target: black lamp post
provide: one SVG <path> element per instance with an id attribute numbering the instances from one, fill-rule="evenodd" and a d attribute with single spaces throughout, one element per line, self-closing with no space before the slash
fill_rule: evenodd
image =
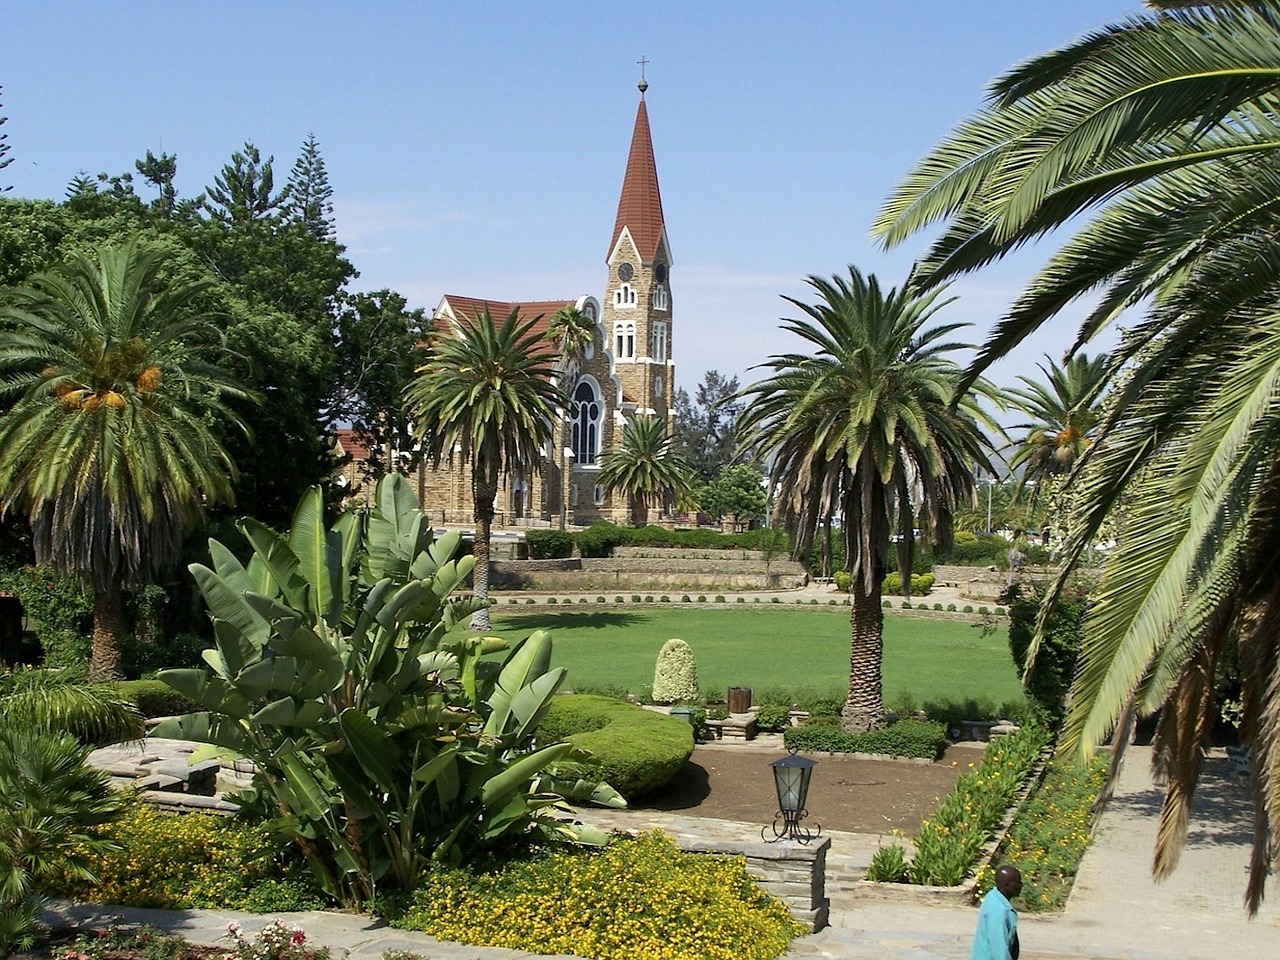
<path id="1" fill-rule="evenodd" d="M 774 842 L 785 839 L 807 844 L 820 835 L 822 829 L 816 824 L 814 830 L 800 826 L 800 821 L 807 816 L 806 801 L 815 760 L 797 755 L 794 749 L 788 756 L 775 761 L 771 765 L 773 772 L 779 808 L 772 824 L 762 828 L 762 838 L 767 842 Z M 771 829 L 773 833 L 772 840 L 765 835 Z"/>

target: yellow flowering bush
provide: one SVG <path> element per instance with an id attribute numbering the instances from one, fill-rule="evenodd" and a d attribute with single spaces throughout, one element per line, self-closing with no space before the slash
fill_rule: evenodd
<path id="1" fill-rule="evenodd" d="M 1092 808 L 1105 781 L 1108 757 L 1099 755 L 1086 765 L 1065 757 L 1051 762 L 1042 784 L 1018 813 L 1001 850 L 1000 861 L 1018 867 L 1023 877 L 1022 904 L 1028 911 L 1037 912 L 1060 909 L 1065 905 L 1081 860 L 1091 840 Z M 977 892 L 983 895 L 994 883 L 993 869 L 988 866 L 979 871 Z"/>
<path id="2" fill-rule="evenodd" d="M 632 839 L 619 837 L 603 850 L 559 849 L 543 851 L 530 860 L 509 862 L 491 871 L 476 873 L 447 868 L 434 869 L 415 892 L 410 907 L 395 925 L 421 931 L 441 939 L 543 953 L 564 953 L 602 960 L 764 960 L 782 955 L 792 939 L 807 929 L 792 919 L 784 905 L 763 893 L 740 859 L 683 853 L 659 832 Z"/>
<path id="3" fill-rule="evenodd" d="M 124 817 L 100 829 L 113 842 L 114 850 L 85 852 L 89 868 L 99 878 L 96 883 L 66 874 L 56 883 L 54 893 L 82 901 L 142 907 L 177 908 L 239 907 L 256 886 L 281 876 L 274 857 L 279 850 L 279 841 L 263 826 L 210 815 L 169 813 L 137 800 L 129 804 Z"/>

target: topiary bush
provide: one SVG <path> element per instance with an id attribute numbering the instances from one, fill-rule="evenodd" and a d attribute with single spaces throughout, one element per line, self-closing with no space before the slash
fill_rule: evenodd
<path id="1" fill-rule="evenodd" d="M 692 727 L 688 723 L 618 700 L 600 696 L 575 694 L 555 697 L 539 728 L 539 743 L 552 743 L 564 740 L 592 754 L 599 766 L 590 769 L 590 777 L 603 779 L 629 800 L 660 789 L 678 773 L 693 751 Z M 567 764 L 558 769 L 569 776 L 579 771 L 577 765 Z"/>
<path id="2" fill-rule="evenodd" d="M 848 592 L 852 583 L 852 575 L 849 571 L 841 570 L 837 570 L 833 575 L 834 586 L 842 592 Z"/>
<path id="3" fill-rule="evenodd" d="M 524 536 L 530 559 L 559 559 L 571 557 L 575 541 L 571 532 L 559 530 L 528 530 Z"/>
<path id="4" fill-rule="evenodd" d="M 860 732 L 846 732 L 831 724 L 807 724 L 784 731 L 784 741 L 787 748 L 812 752 L 851 753 L 855 752 L 919 758 L 934 760 L 941 756 L 946 744 L 946 732 L 941 724 L 911 719 L 903 719 L 883 729 Z"/>
<path id="5" fill-rule="evenodd" d="M 698 685 L 696 661 L 692 650 L 686 642 L 673 637 L 662 646 L 656 662 L 652 695 L 656 703 L 676 703 L 697 701 L 698 696 Z"/>

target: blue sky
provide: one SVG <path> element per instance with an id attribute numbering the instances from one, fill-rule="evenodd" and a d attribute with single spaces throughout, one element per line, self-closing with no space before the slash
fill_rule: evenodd
<path id="1" fill-rule="evenodd" d="M 398 289 L 416 306 L 432 309 L 444 293 L 503 298 L 565 298 L 604 290 L 604 266 L 637 102 L 638 58 L 646 56 L 650 118 L 672 250 L 673 342 L 679 385 L 690 387 L 710 368 L 749 378 L 751 365 L 799 345 L 778 329 L 779 318 L 797 313 L 779 294 L 807 299 L 803 276 L 840 273 L 851 263 L 897 285 L 926 245 L 923 237 L 885 254 L 867 236 L 878 205 L 916 159 L 978 105 L 988 81 L 1015 63 L 1142 9 L 1137 0 L 967 0 L 897 0 L 891 3 L 546 2 L 542 3 L 312 2 L 19 2 L 7 6 L 0 31 L 0 83 L 13 164 L 3 174 L 18 196 L 59 198 L 77 171 L 123 173 L 149 149 L 177 154 L 179 193 L 198 194 L 246 139 L 273 156 L 282 183 L 308 133 L 317 135 L 335 193 L 338 235 L 360 273 L 357 289 Z M 954 285 L 958 300 L 940 316 L 973 323 L 972 339 L 980 340 L 1045 253 L 1025 253 Z M 1070 344 L 1073 317 L 1067 316 L 996 369 L 1005 383 Z"/>

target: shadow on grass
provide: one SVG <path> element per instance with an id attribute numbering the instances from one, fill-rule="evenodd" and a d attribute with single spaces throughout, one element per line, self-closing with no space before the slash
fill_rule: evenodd
<path id="1" fill-rule="evenodd" d="M 490 612 L 504 630 L 527 631 L 542 629 L 567 628 L 578 629 L 582 628 L 599 629 L 622 626 L 633 626 L 647 619 L 644 614 L 632 612 L 612 611 L 533 613 L 525 615 Z"/>

